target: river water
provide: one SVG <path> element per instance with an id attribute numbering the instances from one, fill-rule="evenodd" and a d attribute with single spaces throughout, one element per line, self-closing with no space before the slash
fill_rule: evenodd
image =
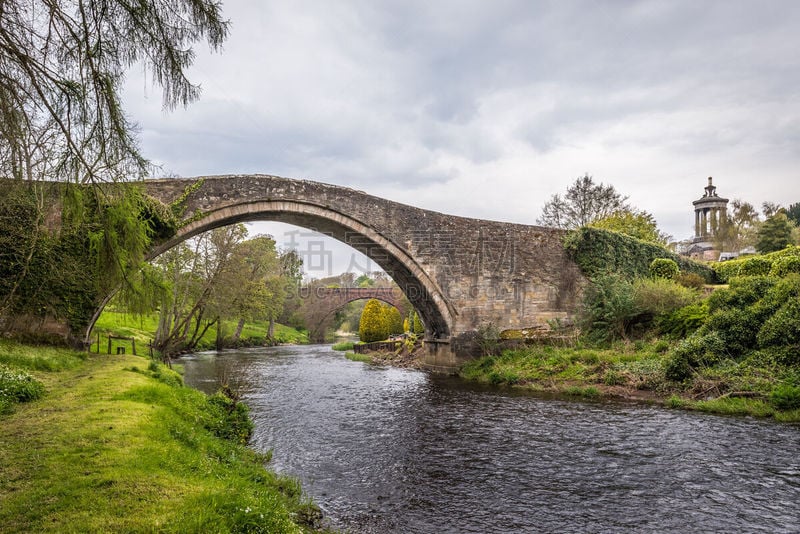
<path id="1" fill-rule="evenodd" d="M 222 380 L 240 389 L 256 425 L 251 446 L 262 452 L 273 449 L 273 469 L 299 478 L 305 491 L 320 505 L 333 528 L 352 533 L 631 532 L 800 532 L 800 427 L 759 420 L 708 415 L 621 402 L 573 402 L 485 388 L 454 379 L 411 370 L 377 367 L 350 361 L 325 346 L 297 346 L 197 354 L 184 358 L 186 383 L 211 394 Z"/>

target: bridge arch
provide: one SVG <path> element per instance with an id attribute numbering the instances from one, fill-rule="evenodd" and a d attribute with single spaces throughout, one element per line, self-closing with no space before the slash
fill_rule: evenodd
<path id="1" fill-rule="evenodd" d="M 426 329 L 426 339 L 447 339 L 453 332 L 455 313 L 436 283 L 404 249 L 363 221 L 358 220 L 333 208 L 305 200 L 273 200 L 267 199 L 234 203 L 220 208 L 204 212 L 202 217 L 191 221 L 179 229 L 175 236 L 156 247 L 148 257 L 152 259 L 183 241 L 212 229 L 237 223 L 267 220 L 287 223 L 321 232 L 347 244 L 365 255 L 380 266 L 397 284 L 420 315 Z"/>
<path id="2" fill-rule="evenodd" d="M 309 320 L 308 329 L 312 342 L 323 342 L 327 322 L 333 314 L 351 302 L 362 300 L 375 299 L 398 309 L 401 316 L 405 317 L 409 311 L 403 297 L 401 290 L 396 287 L 371 287 L 367 288 L 355 287 L 335 287 L 331 288 L 322 286 L 316 287 L 304 287 L 300 289 L 300 294 L 305 306 L 310 306 L 314 310 L 306 315 Z"/>

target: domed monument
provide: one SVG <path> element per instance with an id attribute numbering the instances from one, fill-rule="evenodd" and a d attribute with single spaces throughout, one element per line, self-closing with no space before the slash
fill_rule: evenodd
<path id="1" fill-rule="evenodd" d="M 695 216 L 695 234 L 688 252 L 691 257 L 699 259 L 716 260 L 719 254 L 714 248 L 714 241 L 717 234 L 727 221 L 727 205 L 729 200 L 717 195 L 712 177 L 708 177 L 708 184 L 705 188 L 705 194 L 697 200 L 693 201 Z"/>

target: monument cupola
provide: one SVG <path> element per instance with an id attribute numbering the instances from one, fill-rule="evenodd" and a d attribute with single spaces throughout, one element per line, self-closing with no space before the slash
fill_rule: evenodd
<path id="1" fill-rule="evenodd" d="M 708 185 L 704 188 L 705 192 L 701 198 L 693 202 L 695 214 L 695 234 L 694 241 L 696 242 L 713 240 L 722 225 L 726 224 L 728 199 L 719 197 L 716 192 L 716 186 L 713 185 L 712 177 L 708 177 Z"/>

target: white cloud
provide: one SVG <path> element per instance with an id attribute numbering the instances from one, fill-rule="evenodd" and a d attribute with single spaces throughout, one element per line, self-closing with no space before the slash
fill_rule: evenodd
<path id="1" fill-rule="evenodd" d="M 126 96 L 129 112 L 141 125 L 144 151 L 167 169 L 185 176 L 245 172 L 260 172 L 348 185 L 412 205 L 467 216 L 534 224 L 543 203 L 585 172 L 627 194 L 634 205 L 652 212 L 665 231 L 677 237 L 689 237 L 693 220 L 691 201 L 700 196 L 707 176 L 714 176 L 720 194 L 758 204 L 766 200 L 788 203 L 800 201 L 800 54 L 800 4 L 789 2 L 634 2 L 630 3 L 538 2 L 230 2 L 224 7 L 234 26 L 222 56 L 200 53 L 191 77 L 204 86 L 202 99 L 185 110 L 163 114 L 156 90 L 142 96 L 142 77 L 132 74 Z"/>

